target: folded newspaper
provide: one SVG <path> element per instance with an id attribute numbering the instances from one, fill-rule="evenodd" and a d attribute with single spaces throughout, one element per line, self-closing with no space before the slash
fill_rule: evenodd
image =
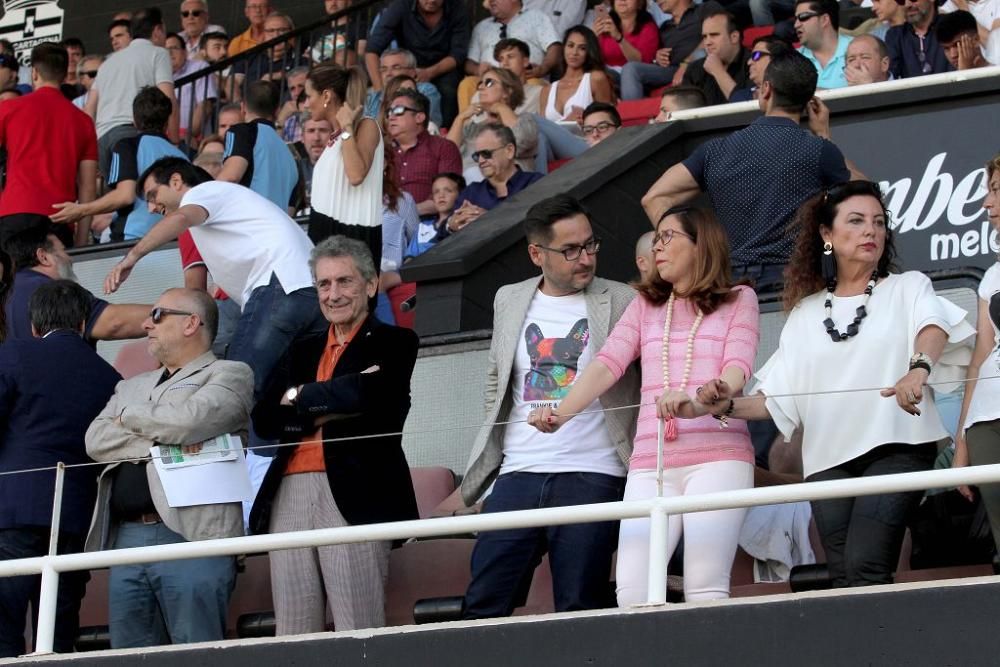
<path id="1" fill-rule="evenodd" d="M 239 452 L 242 447 L 239 437 L 231 434 L 224 434 L 203 442 L 200 449 L 197 453 L 185 453 L 182 445 L 158 445 L 151 448 L 151 455 L 155 458 L 160 460 L 161 467 L 166 470 L 195 466 L 226 461 L 236 461 L 239 457 Z"/>

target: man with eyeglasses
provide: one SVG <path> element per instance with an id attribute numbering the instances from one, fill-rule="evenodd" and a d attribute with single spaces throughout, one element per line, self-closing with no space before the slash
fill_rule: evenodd
<path id="1" fill-rule="evenodd" d="M 894 78 L 906 78 L 935 73 L 947 72 L 954 70 L 937 38 L 935 31 L 939 16 L 935 0 L 896 0 L 897 4 L 904 6 L 906 23 L 890 28 L 886 35 L 885 40 L 890 59 L 890 70 Z"/>
<path id="2" fill-rule="evenodd" d="M 198 60 L 202 57 L 199 52 L 201 35 L 207 32 L 219 32 L 226 33 L 225 27 L 209 23 L 209 14 L 206 0 L 184 0 L 180 5 L 180 16 L 183 30 L 179 34 L 186 48 L 188 60 Z"/>
<path id="3" fill-rule="evenodd" d="M 405 88 L 398 91 L 391 103 L 386 131 L 391 138 L 396 170 L 401 188 L 413 196 L 419 215 L 424 216 L 437 213 L 431 194 L 433 181 L 439 173 L 460 173 L 462 169 L 462 157 L 456 145 L 445 138 L 429 134 L 427 130 L 428 114 L 428 99 L 418 92 Z"/>
<path id="4" fill-rule="evenodd" d="M 0 228 L 8 216 L 27 213 L 48 216 L 54 212 L 53 205 L 66 200 L 92 201 L 96 195 L 97 161 L 98 156 L 97 141 L 93 124 L 86 115 L 65 98 L 60 89 L 68 68 L 68 55 L 65 48 L 57 44 L 45 42 L 32 49 L 31 79 L 35 90 L 32 94 L 4 103 L 0 109 L 0 146 L 7 152 L 6 181 L 0 201 Z M 81 246 L 90 243 L 90 217 L 85 217 L 76 226 L 74 243 Z"/>
<path id="5" fill-rule="evenodd" d="M 380 77 L 378 86 L 373 84 L 366 97 L 364 113 L 370 117 L 377 117 L 382 101 L 382 83 L 396 76 L 408 76 L 417 81 L 417 91 L 427 98 L 428 104 L 429 121 L 440 127 L 448 127 L 443 125 L 442 106 L 442 95 L 432 82 L 419 80 L 417 62 L 413 53 L 404 49 L 392 48 L 383 51 L 378 60 Z M 368 53 L 366 58 L 372 55 Z"/>
<path id="6" fill-rule="evenodd" d="M 296 47 L 294 39 L 286 42 L 279 42 L 270 49 L 258 53 L 246 60 L 237 62 L 232 68 L 233 92 L 234 99 L 240 99 L 243 93 L 243 83 L 245 79 L 251 82 L 261 80 L 282 81 L 290 71 L 305 64 L 305 55 Z M 273 12 L 264 22 L 264 41 L 272 40 L 294 30 L 294 23 L 291 17 L 279 12 Z"/>
<path id="7" fill-rule="evenodd" d="M 592 102 L 584 111 L 582 115 L 582 131 L 588 147 L 592 147 L 603 141 L 615 133 L 621 126 L 621 119 L 616 107 L 612 104 L 600 102 Z"/>
<path id="8" fill-rule="evenodd" d="M 113 396 L 86 432 L 86 446 L 89 457 L 108 465 L 100 472 L 95 510 L 86 544 L 89 551 L 160 545 L 243 536 L 243 509 L 239 502 L 171 506 L 156 467 L 150 464 L 150 448 L 155 445 L 179 445 L 185 455 L 198 453 L 205 442 L 221 436 L 246 432 L 253 403 L 253 373 L 245 363 L 218 360 L 211 350 L 218 324 L 216 304 L 208 294 L 199 290 L 169 289 L 160 296 L 144 322 L 148 351 L 163 367 L 120 382 Z M 109 629 L 112 649 L 222 640 L 225 635 L 228 604 L 237 574 L 234 556 L 215 556 L 194 559 L 114 566 L 109 573 Z"/>
<path id="9" fill-rule="evenodd" d="M 483 181 L 469 184 L 460 194 L 455 205 L 455 210 L 442 229 L 442 235 L 457 232 L 480 217 L 489 210 L 498 206 L 509 197 L 524 189 L 544 176 L 540 173 L 522 171 L 515 162 L 516 142 L 513 132 L 509 127 L 498 123 L 490 123 L 480 127 L 474 141 L 475 150 L 471 158 L 478 166 L 484 177 Z"/>
<path id="10" fill-rule="evenodd" d="M 461 489 L 463 502 L 470 507 L 489 491 L 482 512 L 487 513 L 620 501 L 637 418 L 636 404 L 639 400 L 639 380 L 634 368 L 575 419 L 573 431 L 542 434 L 525 421 L 542 406 L 557 406 L 595 355 L 635 295 L 627 285 L 595 277 L 600 239 L 595 237 L 588 212 L 570 195 L 556 195 L 530 207 L 524 223 L 530 261 L 542 271 L 540 276 L 499 288 L 494 303 L 494 326 L 486 380 L 485 422 L 475 441 Z M 615 599 L 608 585 L 612 555 L 617 543 L 618 521 L 551 527 L 481 532 L 471 558 L 472 579 L 464 597 L 464 618 L 506 617 L 525 601 L 534 570 L 548 551 L 555 609 L 561 612 L 612 606 Z"/>
<path id="11" fill-rule="evenodd" d="M 827 89 L 846 87 L 848 83 L 845 76 L 846 53 L 852 38 L 838 33 L 839 25 L 839 5 L 836 0 L 807 0 L 795 4 L 794 25 L 800 46 L 798 51 L 803 55 L 816 67 L 818 74 L 817 89 Z"/>
<path id="12" fill-rule="evenodd" d="M 271 12 L 270 0 L 246 0 L 244 7 L 244 14 L 249 23 L 247 30 L 233 37 L 228 47 L 228 55 L 232 57 L 257 45 L 265 40 L 263 31 L 266 18 Z"/>

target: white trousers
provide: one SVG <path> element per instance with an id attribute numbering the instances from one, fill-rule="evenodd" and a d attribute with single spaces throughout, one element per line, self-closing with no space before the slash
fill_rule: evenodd
<path id="1" fill-rule="evenodd" d="M 684 592 L 686 601 L 729 598 L 730 574 L 746 509 L 733 509 L 669 516 L 667 553 L 662 555 L 668 562 L 684 534 Z M 621 522 L 617 558 L 617 601 L 621 607 L 646 602 L 648 585 L 650 519 L 627 519 Z M 674 497 L 748 488 L 753 487 L 753 465 L 738 461 L 722 461 L 664 470 L 663 497 Z M 629 471 L 623 500 L 642 500 L 657 497 L 656 470 Z"/>

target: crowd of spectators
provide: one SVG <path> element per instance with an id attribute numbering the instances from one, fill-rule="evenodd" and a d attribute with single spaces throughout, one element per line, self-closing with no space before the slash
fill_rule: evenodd
<path id="1" fill-rule="evenodd" d="M 464 0 L 390 0 L 368 21 L 347 13 L 351 0 L 325 0 L 328 26 L 289 38 L 295 22 L 267 0 L 246 0 L 243 33 L 212 24 L 206 0 L 183 0 L 176 33 L 153 7 L 111 21 L 107 57 L 89 54 L 76 38 L 34 47 L 27 75 L 0 40 L 0 145 L 7 151 L 0 214 L 4 346 L 0 348 L 0 397 L 12 418 L 0 440 L 0 470 L 48 462 L 10 452 L 35 432 L 17 357 L 38 359 L 35 385 L 55 394 L 69 386 L 58 370 L 72 366 L 101 379 L 61 429 L 59 447 L 108 466 L 71 490 L 79 496 L 59 541 L 63 551 L 174 543 L 244 534 L 238 502 L 171 506 L 149 454 L 152 443 L 176 443 L 195 456 L 203 443 L 231 433 L 295 443 L 270 459 L 248 523 L 253 532 L 282 532 L 416 518 L 416 505 L 401 441 L 417 347 L 402 264 L 462 230 L 544 176 L 553 160 L 573 159 L 615 135 L 623 124 L 616 101 L 657 96 L 661 124 L 682 110 L 754 99 L 764 114 L 743 130 L 703 144 L 654 183 L 641 202 L 655 230 L 637 245 L 638 292 L 595 276 L 600 242 L 581 203 L 561 194 L 533 206 L 525 222 L 529 258 L 541 274 L 497 293 L 484 427 L 476 441 L 460 495 L 483 512 L 644 498 L 750 487 L 777 436 L 800 436 L 805 480 L 839 479 L 930 468 L 945 432 L 925 382 L 947 346 L 970 336 L 957 309 L 935 296 L 926 277 L 896 273 L 883 195 L 836 147 L 818 90 L 980 67 L 997 61 L 996 19 L 981 3 L 873 0 L 874 18 L 846 30 L 835 0 L 655 1 L 583 2 L 488 0 L 489 16 L 475 24 Z M 463 615 L 472 618 L 512 614 L 545 550 L 550 552 L 556 608 L 565 611 L 606 606 L 612 554 L 618 548 L 618 604 L 641 601 L 648 573 L 648 520 L 479 535 Z M 111 638 L 116 648 L 221 639 L 236 567 L 229 557 L 111 568 Z M 338 630 L 382 626 L 389 542 L 271 553 L 272 583 L 279 634 L 322 631 L 329 604 Z M 825 500 L 812 504 L 834 586 L 890 582 L 908 515 L 920 495 L 899 494 L 853 504 Z M 148 305 L 108 304 L 77 287 L 67 248 L 107 240 L 136 242 L 104 281 L 115 292 L 152 251 L 177 240 L 186 284 Z M 685 594 L 688 600 L 725 598 L 744 511 L 673 517 L 671 553 L 685 534 Z M 839 447 L 824 446 L 834 418 L 815 403 L 788 395 L 821 390 L 821 365 L 847 370 L 856 386 L 887 386 L 883 401 L 861 408 L 845 396 L 840 413 L 870 411 Z M 995 461 L 995 422 L 988 384 L 966 390 L 954 465 Z M 746 399 L 759 332 L 757 301 L 744 279 L 761 291 L 783 291 L 791 315 L 778 349 Z M 44 554 L 50 515 L 0 511 L 0 555 L 6 559 Z M 162 369 L 121 382 L 94 354 L 94 341 L 142 337 Z M 0 655 L 17 655 L 32 584 L 0 578 Z M 980 293 L 979 339 L 968 378 L 979 377 L 996 335 L 992 273 Z M 56 647 L 70 651 L 84 578 L 64 586 Z M 667 421 L 667 479 L 655 477 L 655 420 Z M 5 486 L 0 501 L 14 508 L 52 491 L 28 486 Z M 993 161 L 985 208 L 996 225 L 1000 167 Z M 364 445 L 326 447 L 322 440 L 389 433 Z M 747 19 L 777 29 L 743 46 Z M 1000 499 L 987 494 L 987 510 L 1000 526 Z M 703 191 L 715 213 L 690 204 Z"/>

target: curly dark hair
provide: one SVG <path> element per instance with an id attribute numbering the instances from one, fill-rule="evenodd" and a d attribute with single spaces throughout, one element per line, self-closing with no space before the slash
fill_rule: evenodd
<path id="1" fill-rule="evenodd" d="M 676 216 L 685 234 L 689 235 L 694 242 L 696 255 L 690 291 L 686 296 L 706 315 L 715 311 L 718 307 L 734 298 L 733 283 L 731 275 L 729 242 L 726 232 L 710 210 L 694 207 L 683 206 L 672 208 L 662 215 L 657 225 L 657 232 L 668 217 Z M 662 279 L 656 270 L 643 280 L 632 285 L 642 297 L 657 305 L 666 303 L 673 289 L 673 285 Z"/>
<path id="2" fill-rule="evenodd" d="M 788 312 L 804 298 L 826 287 L 821 268 L 821 259 L 824 244 L 820 232 L 821 228 L 831 228 L 839 206 L 844 201 L 855 196 L 869 196 L 878 200 L 888 223 L 891 219 L 878 184 L 872 181 L 856 180 L 835 185 L 815 195 L 802 204 L 789 224 L 787 232 L 798 239 L 784 273 L 783 305 Z M 876 269 L 879 277 L 885 277 L 897 268 L 892 226 L 887 223 L 885 247 Z"/>

